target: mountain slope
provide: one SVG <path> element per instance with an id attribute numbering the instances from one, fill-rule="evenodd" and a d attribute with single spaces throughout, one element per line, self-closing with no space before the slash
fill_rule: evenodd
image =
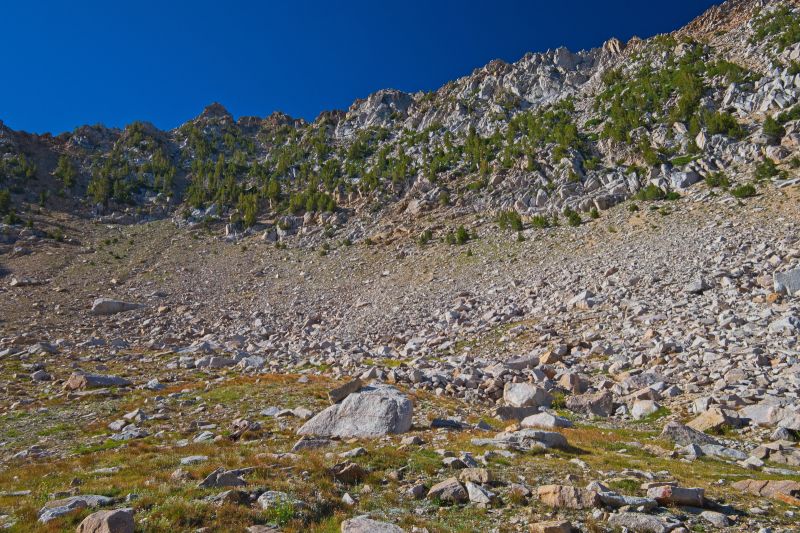
<path id="1" fill-rule="evenodd" d="M 383 90 L 355 102 L 346 112 L 327 112 L 310 124 L 278 113 L 266 118 L 243 117 L 236 121 L 219 103 L 209 106 L 202 114 L 173 131 L 161 132 L 149 124 L 133 123 L 122 131 L 89 125 L 53 138 L 0 129 L 3 162 L 1 186 L 11 191 L 15 205 L 44 200 L 46 205 L 94 215 L 127 212 L 127 218 L 189 214 L 181 205 L 229 214 L 239 231 L 274 216 L 318 214 L 335 205 L 340 207 L 341 218 L 410 203 L 414 212 L 450 203 L 493 209 L 514 209 L 524 216 L 547 215 L 571 210 L 605 209 L 653 183 L 664 191 L 679 190 L 721 169 L 748 182 L 753 167 L 766 157 L 779 164 L 792 160 L 796 145 L 794 113 L 786 116 L 780 138 L 762 135 L 761 125 L 767 116 L 775 118 L 797 102 L 797 8 L 790 2 L 729 1 L 713 8 L 676 33 L 623 44 L 614 38 L 597 49 L 573 53 L 564 48 L 528 55 L 512 64 L 497 60 L 429 94 Z M 67 187 L 56 177 L 58 160 L 77 175 Z M 205 211 L 195 211 L 191 222 L 203 217 Z M 26 161 L 35 165 L 36 172 L 26 171 Z M 284 224 L 300 225 L 289 217 Z M 780 24 L 770 22 L 778 13 Z"/>

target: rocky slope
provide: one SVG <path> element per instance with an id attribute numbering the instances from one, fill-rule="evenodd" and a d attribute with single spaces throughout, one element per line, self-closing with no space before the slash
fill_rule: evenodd
<path id="1" fill-rule="evenodd" d="M 0 229 L 0 525 L 18 531 L 665 531 L 793 531 L 799 504 L 800 267 L 797 102 L 800 92 L 800 11 L 794 3 L 738 0 L 722 3 L 674 34 L 573 53 L 563 49 L 528 55 L 512 65 L 496 61 L 428 95 L 383 91 L 309 123 L 280 114 L 235 119 L 217 103 L 173 132 L 138 123 L 119 131 L 94 125 L 52 138 L 0 129 L 5 223 Z"/>

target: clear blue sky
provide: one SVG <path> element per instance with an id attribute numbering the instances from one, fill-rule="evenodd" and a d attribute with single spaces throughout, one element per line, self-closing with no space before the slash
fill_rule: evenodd
<path id="1" fill-rule="evenodd" d="M 0 119 L 16 130 L 61 133 L 84 123 L 122 126 L 134 120 L 147 120 L 166 130 L 199 114 L 205 105 L 218 100 L 235 115 L 267 115 L 276 110 L 309 119 L 328 109 L 346 109 L 353 100 L 385 87 L 408 91 L 431 90 L 496 58 L 514 62 L 528 51 L 541 51 L 563 45 L 575 50 L 597 46 L 613 35 L 625 41 L 633 35 L 644 37 L 676 29 L 719 0 L 529 0 L 458 1 L 410 0 L 333 1 L 311 0 L 246 2 L 242 1 L 55 1 L 13 0 L 4 3 L 0 29 L 3 38 Z"/>

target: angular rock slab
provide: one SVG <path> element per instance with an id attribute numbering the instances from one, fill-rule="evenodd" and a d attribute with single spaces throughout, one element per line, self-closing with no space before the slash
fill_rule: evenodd
<path id="1" fill-rule="evenodd" d="M 388 385 L 374 385 L 349 395 L 340 403 L 330 406 L 309 420 L 298 430 L 297 434 L 345 438 L 374 438 L 392 434 L 404 433 L 412 427 L 413 404 L 409 398 L 397 389 Z"/>

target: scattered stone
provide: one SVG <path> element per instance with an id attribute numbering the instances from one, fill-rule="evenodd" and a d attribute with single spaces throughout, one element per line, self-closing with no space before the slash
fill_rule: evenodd
<path id="1" fill-rule="evenodd" d="M 538 522 L 529 525 L 529 529 L 530 533 L 571 533 L 573 529 L 571 522 L 567 521 L 557 521 Z"/>
<path id="2" fill-rule="evenodd" d="M 705 503 L 704 494 L 704 489 L 700 488 L 685 488 L 669 485 L 663 485 L 648 489 L 647 496 L 654 499 L 661 505 L 672 505 L 700 507 L 704 507 Z"/>
<path id="3" fill-rule="evenodd" d="M 403 529 L 393 524 L 369 519 L 367 515 L 359 516 L 343 521 L 341 525 L 341 533 L 404 533 Z"/>
<path id="4" fill-rule="evenodd" d="M 571 421 L 565 418 L 547 413 L 541 413 L 529 416 L 522 420 L 520 424 L 523 428 L 545 428 L 549 429 L 558 428 L 568 428 L 573 426 Z"/>
<path id="5" fill-rule="evenodd" d="M 470 497 L 464 487 L 455 477 L 451 477 L 433 486 L 429 491 L 427 497 L 433 499 L 446 503 L 465 503 Z"/>
<path id="6" fill-rule="evenodd" d="M 678 524 L 672 524 L 666 523 L 658 517 L 646 514 L 633 512 L 622 512 L 613 514 L 608 518 L 608 525 L 614 528 L 620 528 L 629 531 L 639 533 L 668 533 L 678 527 Z"/>
<path id="7" fill-rule="evenodd" d="M 105 298 L 99 298 L 94 301 L 90 313 L 94 315 L 110 315 L 139 309 L 144 306 L 140 304 L 127 302 Z"/>
<path id="8" fill-rule="evenodd" d="M 245 486 L 248 483 L 241 477 L 242 473 L 242 470 L 226 470 L 219 468 L 210 474 L 198 484 L 199 488 L 233 487 Z"/>
<path id="9" fill-rule="evenodd" d="M 73 372 L 63 386 L 64 389 L 69 391 L 74 390 L 81 390 L 108 387 L 127 387 L 133 384 L 127 379 L 115 376 L 109 376 L 93 374 L 88 374 L 77 372 Z"/>

